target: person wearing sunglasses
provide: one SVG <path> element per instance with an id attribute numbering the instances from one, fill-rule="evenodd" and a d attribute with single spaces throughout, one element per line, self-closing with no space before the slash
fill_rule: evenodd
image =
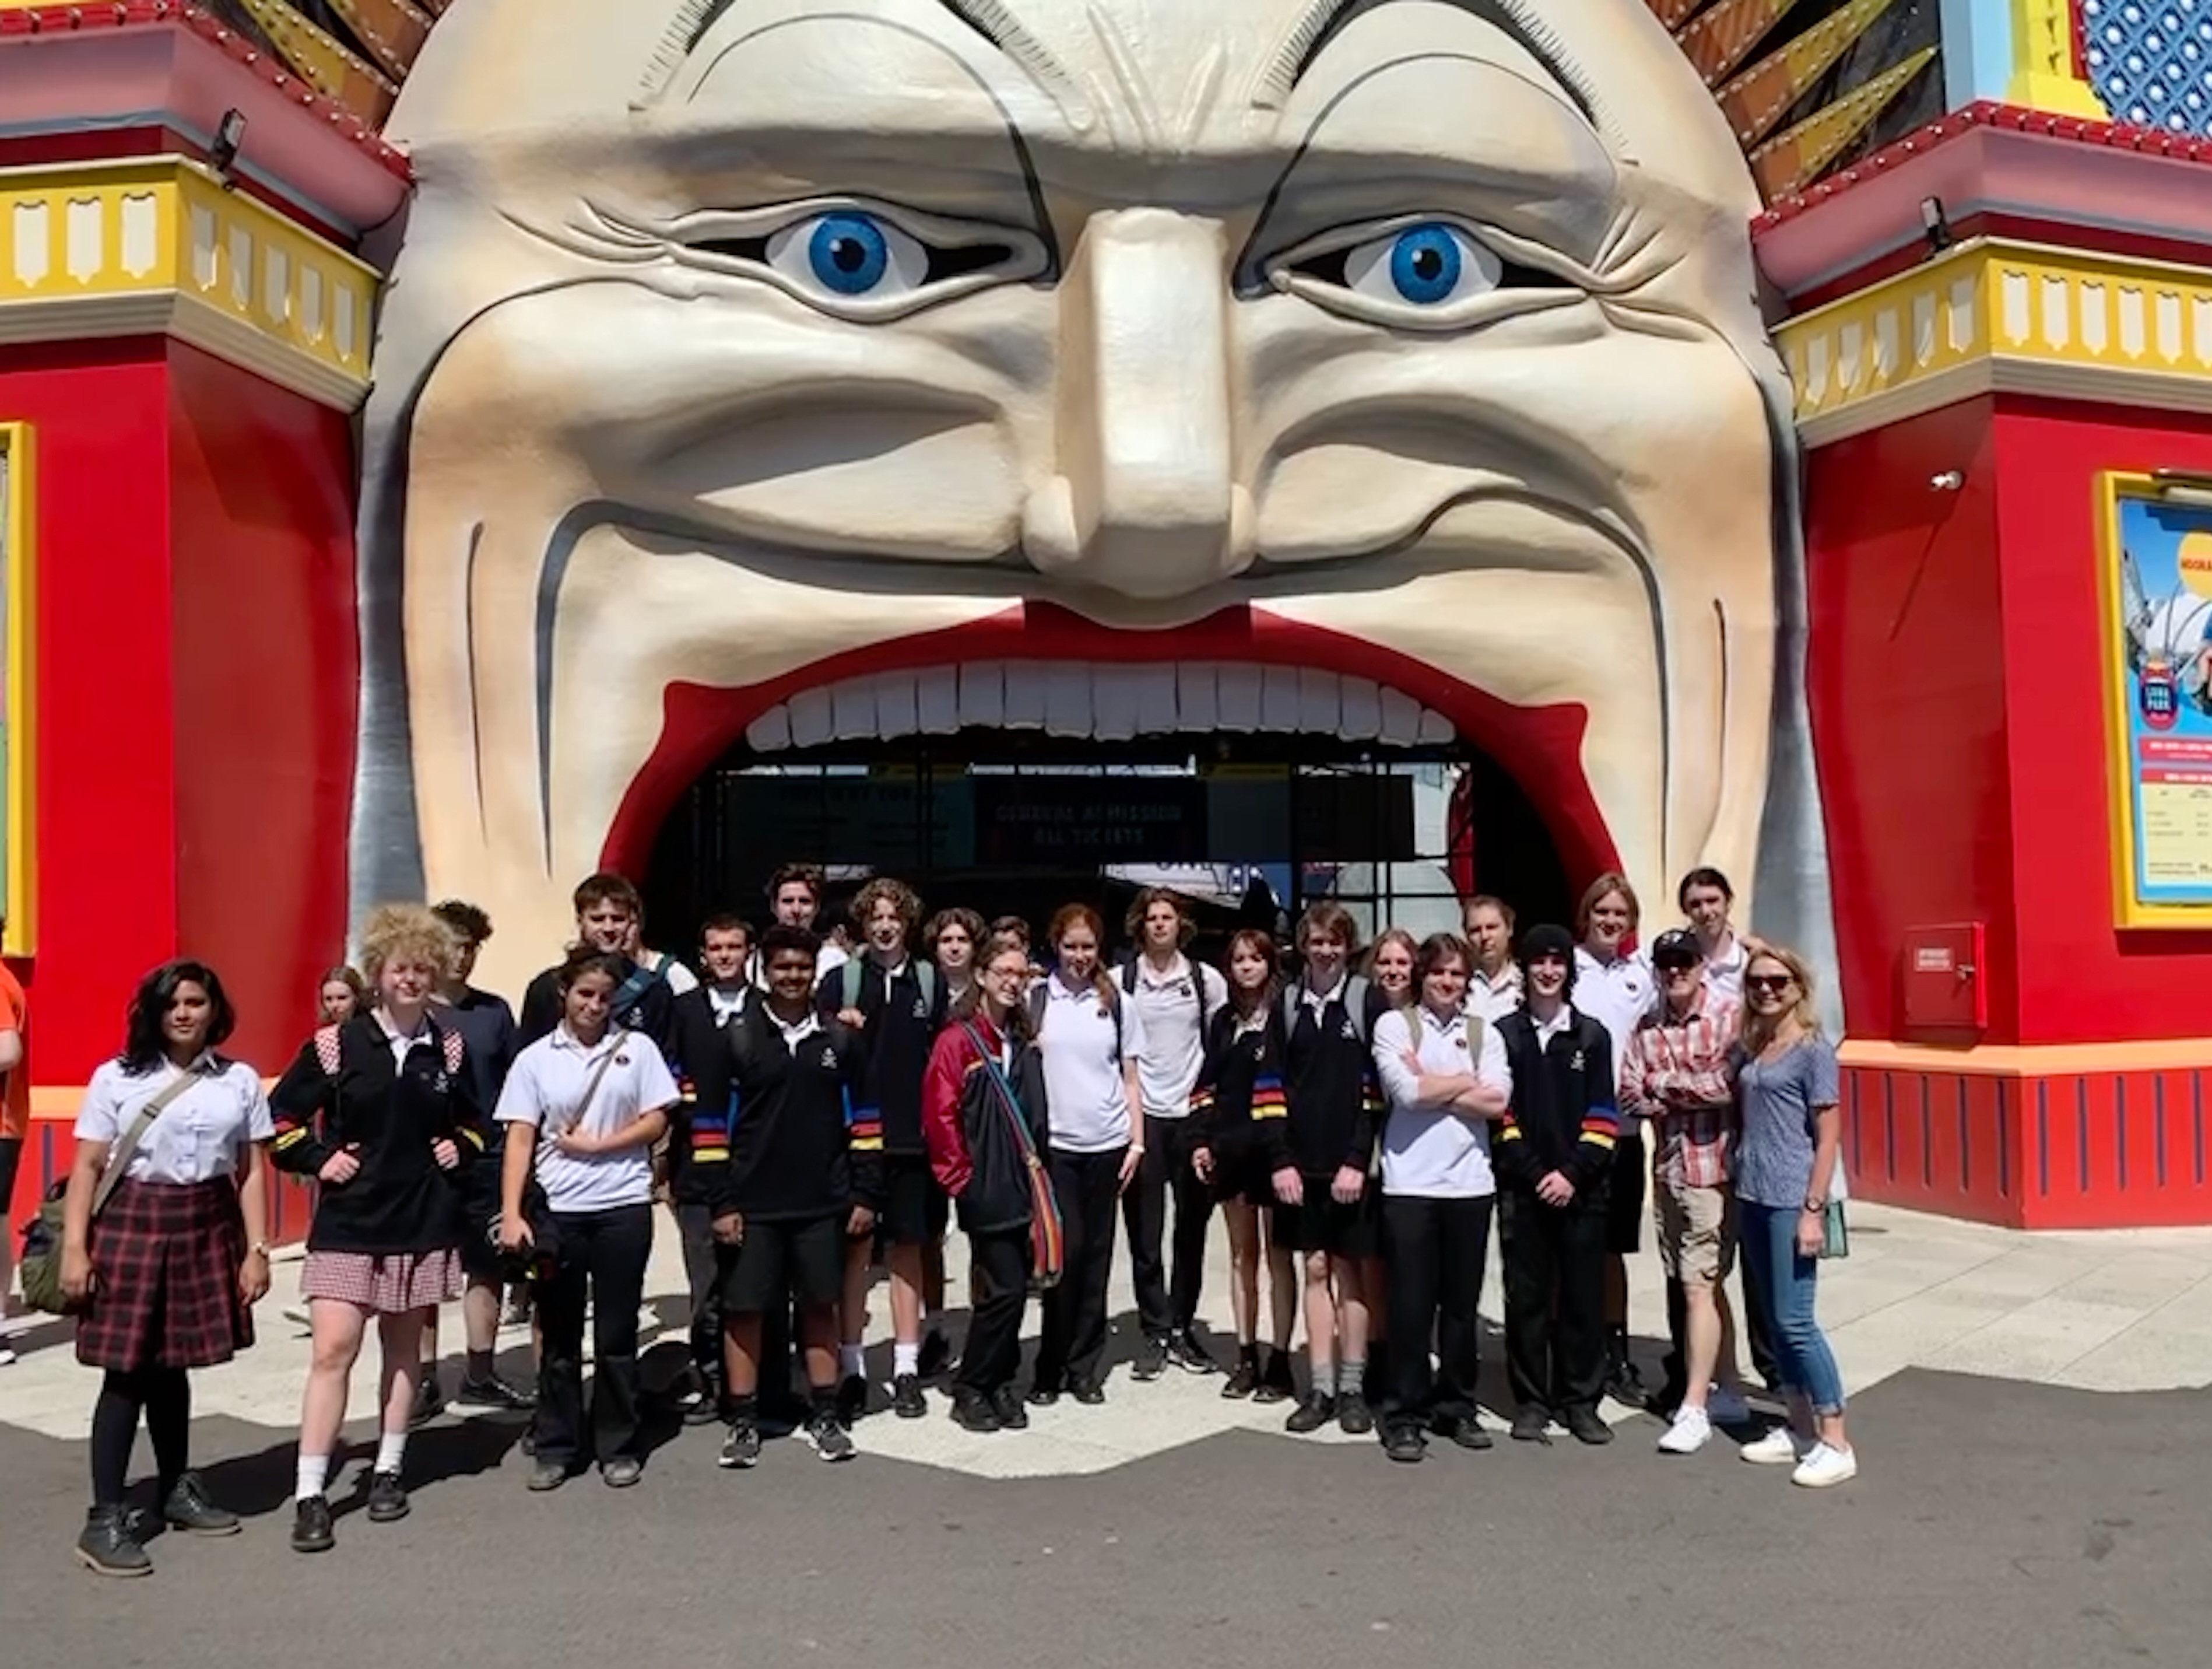
<path id="1" fill-rule="evenodd" d="M 1796 1464 L 1792 1481 L 1808 1488 L 1832 1487 L 1856 1476 L 1856 1459 L 1845 1431 L 1844 1389 L 1833 1353 L 1814 1316 L 1816 1277 L 1831 1191 L 1841 1187 L 1838 1074 L 1836 1051 L 1818 1028 L 1810 972 L 1794 951 L 1764 944 L 1747 963 L 1744 982 L 1747 1010 L 1735 1058 L 1739 1135 L 1732 1158 L 1743 1261 L 1750 1302 L 1764 1313 L 1776 1350 L 1790 1422 L 1741 1450 L 1742 1459 L 1759 1464 Z"/>

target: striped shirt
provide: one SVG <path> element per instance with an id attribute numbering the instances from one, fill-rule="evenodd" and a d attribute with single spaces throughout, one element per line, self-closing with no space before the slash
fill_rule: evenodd
<path id="1" fill-rule="evenodd" d="M 1723 1186 L 1729 1181 L 1729 1154 L 1735 1124 L 1734 1096 L 1728 1057 L 1740 1030 L 1740 1009 L 1701 986 L 1696 1007 L 1686 1019 L 1675 1020 L 1663 1007 L 1645 1016 L 1632 1035 L 1620 1077 L 1621 1100 L 1653 1121 L 1659 1142 L 1655 1172 L 1662 1182 L 1675 1188 Z"/>

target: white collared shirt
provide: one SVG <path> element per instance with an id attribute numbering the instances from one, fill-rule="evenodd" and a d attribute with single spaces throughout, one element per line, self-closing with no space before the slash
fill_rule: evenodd
<path id="1" fill-rule="evenodd" d="M 545 1135 L 574 1128 L 601 1136 L 622 1130 L 646 1113 L 672 1107 L 680 1095 L 659 1050 L 641 1034 L 611 1026 L 597 1045 L 585 1045 L 564 1022 L 519 1053 L 503 1087 L 494 1118 L 501 1124 L 526 1124 Z M 542 1138 L 536 1149 L 536 1173 L 554 1212 L 586 1213 L 650 1203 L 653 1186 L 650 1147 L 637 1144 L 609 1154 L 569 1154 Z M 586 1107 L 582 1104 L 593 1074 L 607 1057 L 612 1056 Z"/>
<path id="2" fill-rule="evenodd" d="M 241 1173 L 251 1146 L 274 1139 L 270 1107 L 258 1075 L 246 1065 L 204 1052 L 190 1069 L 196 1081 L 155 1116 L 124 1171 L 126 1180 L 158 1184 L 194 1185 Z M 166 1062 L 143 1075 L 131 1075 L 118 1061 L 109 1060 L 94 1070 L 73 1130 L 77 1140 L 115 1144 L 128 1132 L 145 1107 L 176 1079 L 179 1069 Z"/>
<path id="3" fill-rule="evenodd" d="M 1743 999 L 1743 978 L 1750 956 L 1740 935 L 1731 931 L 1728 935 L 1725 949 L 1707 954 L 1703 964 L 1701 976 L 1704 987 L 1710 995 L 1740 1008 Z"/>
<path id="4" fill-rule="evenodd" d="M 823 1027 L 818 1015 L 811 1007 L 797 1022 L 786 1022 L 775 1011 L 772 1004 L 763 1002 L 763 1011 L 779 1034 L 787 1051 L 795 1053 L 799 1045 L 808 1038 L 820 1032 Z"/>
<path id="5" fill-rule="evenodd" d="M 1042 982 L 1046 1002 L 1037 1037 L 1045 1077 L 1051 1148 L 1079 1154 L 1107 1152 L 1128 1145 L 1133 1138 L 1133 1123 L 1123 1073 L 1124 1060 L 1141 1059 L 1146 1045 L 1142 1017 L 1134 1002 L 1120 994 L 1119 1044 L 1113 1009 L 1091 981 L 1073 989 L 1056 973 Z"/>
<path id="6" fill-rule="evenodd" d="M 1509 1057 L 1495 1026 L 1482 1021 L 1479 1057 L 1469 1050 L 1470 1020 L 1464 1014 L 1440 1019 L 1423 1002 L 1410 1009 L 1390 1008 L 1376 1021 L 1372 1053 L 1389 1104 L 1382 1148 L 1382 1188 L 1387 1196 L 1439 1198 L 1484 1197 L 1496 1193 L 1488 1121 L 1423 1104 L 1418 1099 L 1419 1076 L 1454 1076 L 1468 1073 L 1510 1098 L 1512 1082 Z M 1419 1072 L 1403 1059 L 1409 1047 L 1419 1050 Z"/>
<path id="7" fill-rule="evenodd" d="M 727 988 L 715 983 L 704 988 L 714 1022 L 718 1027 L 725 1026 L 743 1015 L 751 1002 L 755 1000 L 757 988 L 746 984 Z"/>
<path id="8" fill-rule="evenodd" d="M 1575 954 L 1576 978 L 1571 1001 L 1573 1008 L 1597 1021 L 1606 1029 L 1611 1043 L 1616 1087 L 1625 1066 L 1628 1047 L 1638 1024 L 1660 1000 L 1658 984 L 1649 959 L 1642 950 L 1602 963 L 1584 947 L 1577 946 Z"/>
<path id="9" fill-rule="evenodd" d="M 1116 984 L 1123 984 L 1124 1007 L 1142 1012 L 1145 1046 L 1138 1057 L 1140 1092 L 1146 1117 L 1178 1120 L 1188 1117 L 1190 1097 L 1203 1064 L 1205 1026 L 1229 999 L 1225 982 L 1216 970 L 1191 962 L 1179 951 L 1164 973 L 1139 955 L 1132 975 L 1133 990 L 1117 972 Z"/>
<path id="10" fill-rule="evenodd" d="M 396 1069 L 404 1069 L 407 1056 L 416 1045 L 426 1040 L 430 1034 L 427 1013 L 412 1032 L 404 1034 L 396 1031 L 386 1012 L 378 1008 L 370 1012 L 382 1035 L 386 1045 L 392 1054 Z"/>
<path id="11" fill-rule="evenodd" d="M 1523 978 L 1520 965 L 1509 960 L 1494 980 L 1477 971 L 1471 978 L 1465 1005 L 1468 1013 L 1480 1017 L 1492 1025 L 1522 1006 Z"/>

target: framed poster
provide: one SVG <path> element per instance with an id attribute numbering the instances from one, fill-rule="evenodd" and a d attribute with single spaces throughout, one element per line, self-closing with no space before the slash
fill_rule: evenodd
<path id="1" fill-rule="evenodd" d="M 2162 472 L 2100 476 L 2105 655 L 2118 921 L 2123 927 L 2212 928 L 2212 478 Z"/>
<path id="2" fill-rule="evenodd" d="M 5 657 L 0 670 L 0 906 L 5 910 L 4 934 L 0 934 L 0 952 L 13 957 L 31 954 L 35 942 L 33 864 L 35 751 L 33 716 L 35 686 L 35 576 L 33 436 L 27 424 L 0 422 L 0 655 Z"/>

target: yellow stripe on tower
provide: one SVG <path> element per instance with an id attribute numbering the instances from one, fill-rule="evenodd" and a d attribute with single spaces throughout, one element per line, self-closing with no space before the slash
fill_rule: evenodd
<path id="1" fill-rule="evenodd" d="M 1769 202 L 1809 184 L 1855 140 L 1936 56 L 1936 47 L 1923 49 L 1752 152 L 1749 160 L 1759 186 Z"/>
<path id="2" fill-rule="evenodd" d="M 1764 137 L 1893 3 L 1895 0 L 1850 0 L 1847 4 L 1719 88 L 1715 97 L 1740 143 L 1747 148 Z"/>

